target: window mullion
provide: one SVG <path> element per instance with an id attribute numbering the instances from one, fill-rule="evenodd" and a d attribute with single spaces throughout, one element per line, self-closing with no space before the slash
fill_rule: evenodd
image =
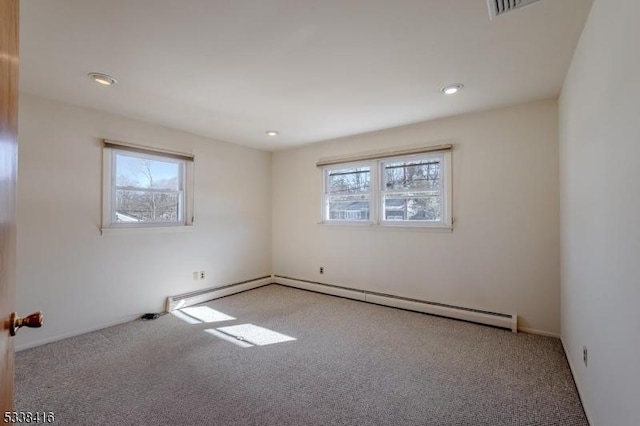
<path id="1" fill-rule="evenodd" d="M 117 221 L 117 198 L 116 183 L 117 175 L 116 162 L 116 158 L 117 154 L 115 150 L 111 150 L 111 160 L 110 164 L 111 168 L 110 179 L 110 208 L 111 224 L 116 223 Z"/>
<path id="2" fill-rule="evenodd" d="M 371 167 L 373 175 L 372 176 L 372 197 L 371 208 L 372 212 L 371 223 L 378 225 L 380 224 L 381 216 L 381 201 L 380 194 L 381 184 L 380 180 L 383 175 L 381 172 L 382 163 L 377 160 L 373 160 Z"/>
<path id="3" fill-rule="evenodd" d="M 124 186 L 115 186 L 115 190 L 128 191 L 137 192 L 160 193 L 165 193 L 178 194 L 182 192 L 182 190 L 155 188 L 134 187 Z"/>
<path id="4" fill-rule="evenodd" d="M 331 199 L 332 198 L 338 198 L 352 196 L 354 197 L 359 196 L 370 196 L 370 192 L 352 192 L 354 193 L 349 193 L 331 194 L 327 194 L 327 197 Z"/>

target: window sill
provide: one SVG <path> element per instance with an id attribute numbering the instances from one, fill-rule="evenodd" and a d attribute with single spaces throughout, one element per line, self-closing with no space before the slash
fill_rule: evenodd
<path id="1" fill-rule="evenodd" d="M 381 224 L 375 228 L 387 231 L 399 231 L 422 232 L 445 233 L 453 233 L 453 226 L 441 225 L 436 226 L 432 225 L 410 224 Z"/>
<path id="2" fill-rule="evenodd" d="M 389 223 L 381 224 L 367 223 L 347 222 L 318 222 L 318 225 L 329 228 L 344 228 L 364 230 L 387 231 L 416 232 L 453 233 L 453 226 L 440 226 L 417 224 L 409 224 L 405 223 L 399 224 L 387 224 Z"/>
<path id="3" fill-rule="evenodd" d="M 175 233 L 190 232 L 194 226 L 190 225 L 181 225 L 179 226 L 151 226 L 129 227 L 106 227 L 100 229 L 102 235 L 141 234 Z"/>
<path id="4" fill-rule="evenodd" d="M 359 221 L 361 222 L 353 221 L 324 221 L 317 224 L 332 227 L 348 227 L 365 228 L 369 228 L 375 226 L 372 222 Z"/>

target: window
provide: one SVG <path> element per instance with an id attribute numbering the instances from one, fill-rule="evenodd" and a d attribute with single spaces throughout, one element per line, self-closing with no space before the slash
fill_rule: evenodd
<path id="1" fill-rule="evenodd" d="M 432 223 L 441 223 L 443 218 L 445 201 L 442 186 L 441 172 L 443 167 L 443 159 L 441 154 L 412 159 L 399 159 L 381 163 L 381 189 L 382 221 L 402 221 Z"/>
<path id="2" fill-rule="evenodd" d="M 104 189 L 103 228 L 122 228 L 172 226 L 183 226 L 192 224 L 192 200 L 191 187 L 193 158 L 187 155 L 179 155 L 150 150 L 132 149 L 130 145 L 118 145 L 105 141 L 104 156 Z"/>
<path id="3" fill-rule="evenodd" d="M 325 169 L 325 181 L 324 202 L 325 216 L 328 220 L 333 221 L 365 222 L 370 220 L 371 204 L 371 167 L 367 164 L 355 164 L 350 166 L 341 165 L 337 168 L 329 169 Z"/>
<path id="4" fill-rule="evenodd" d="M 437 227 L 450 228 L 452 223 L 451 214 L 451 152 L 447 150 L 436 152 L 411 154 L 395 157 L 384 157 L 356 163 L 344 164 L 332 164 L 323 167 L 324 184 L 323 201 L 323 223 L 357 223 L 375 225 L 395 225 Z"/>

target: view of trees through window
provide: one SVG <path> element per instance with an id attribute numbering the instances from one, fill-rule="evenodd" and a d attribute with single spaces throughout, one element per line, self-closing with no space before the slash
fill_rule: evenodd
<path id="1" fill-rule="evenodd" d="M 406 220 L 439 221 L 442 215 L 441 196 L 441 181 L 440 177 L 441 165 L 440 160 L 425 160 L 421 161 L 384 163 L 384 192 L 383 199 L 385 220 Z"/>
<path id="2" fill-rule="evenodd" d="M 346 222 L 362 221 L 371 225 L 404 225 L 432 227 L 450 227 L 452 223 L 451 210 L 451 170 L 451 153 L 443 151 L 423 152 L 393 157 L 375 158 L 358 162 L 329 165 L 324 166 L 324 205 L 323 221 Z"/>
<path id="3" fill-rule="evenodd" d="M 369 220 L 370 216 L 370 205 L 369 201 L 370 197 L 371 173 L 370 167 L 356 167 L 346 169 L 332 170 L 328 173 L 327 180 L 327 198 L 328 218 L 332 220 L 363 221 Z"/>
<path id="4" fill-rule="evenodd" d="M 177 222 L 182 220 L 181 206 L 183 194 L 182 190 L 183 182 L 183 163 L 178 161 L 154 159 L 132 153 L 119 153 L 114 154 L 116 180 L 115 185 L 115 222 Z"/>

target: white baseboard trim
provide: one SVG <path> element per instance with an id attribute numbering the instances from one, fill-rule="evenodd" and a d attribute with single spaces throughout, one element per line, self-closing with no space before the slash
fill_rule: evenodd
<path id="1" fill-rule="evenodd" d="M 273 277 L 270 275 L 235 283 L 219 286 L 209 288 L 179 295 L 168 297 L 166 303 L 166 312 L 170 312 L 174 310 L 209 301 L 237 293 L 242 292 L 264 286 L 273 283 Z"/>
<path id="2" fill-rule="evenodd" d="M 573 377 L 573 379 L 580 397 L 581 403 L 588 421 L 591 426 L 595 426 L 596 425 L 593 419 L 585 402 L 584 394 L 582 390 L 582 386 L 580 381 L 576 373 L 576 369 L 572 361 L 570 354 L 567 350 L 567 346 L 562 336 L 560 336 L 560 340 L 571 372 Z"/>
<path id="3" fill-rule="evenodd" d="M 133 321 L 141 317 L 139 315 L 135 315 L 131 316 L 128 316 L 115 321 L 112 321 L 91 327 L 69 332 L 39 340 L 23 344 L 16 345 L 15 350 L 17 352 L 28 349 L 65 339 L 100 330 L 110 327 Z"/>
<path id="4" fill-rule="evenodd" d="M 451 318 L 510 329 L 514 332 L 520 331 L 526 333 L 552 337 L 561 338 L 560 334 L 524 327 L 517 327 L 517 315 L 492 314 L 470 309 L 452 307 L 411 299 L 381 294 L 350 288 L 275 275 L 271 275 L 236 283 L 206 289 L 195 292 L 169 297 L 166 302 L 167 312 L 180 308 L 190 306 L 245 291 L 271 284 L 277 284 L 360 301 Z M 16 346 L 16 352 L 117 325 L 135 320 L 140 316 L 136 315 L 92 327 L 71 332 Z M 575 379 L 574 370 L 570 360 L 567 355 L 571 369 Z M 579 390 L 577 379 L 576 384 Z"/>
<path id="5" fill-rule="evenodd" d="M 518 331 L 524 332 L 525 333 L 538 335 L 557 338 L 561 338 L 559 333 L 550 332 L 542 330 L 535 329 L 523 327 L 518 327 Z"/>
<path id="6" fill-rule="evenodd" d="M 274 283 L 271 275 L 255 279 L 208 289 L 197 292 L 185 294 L 187 296 L 190 294 L 199 293 L 190 298 L 187 298 L 185 303 L 180 307 L 185 307 L 237 293 Z M 127 316 L 114 321 L 104 323 L 91 327 L 69 332 L 19 345 L 16 345 L 15 350 L 17 352 L 65 339 L 96 331 L 135 320 L 141 317 L 139 313 L 135 315 Z M 179 301 L 180 296 L 174 296 L 167 299 L 167 309 L 169 306 L 170 300 L 174 298 Z M 171 310 L 175 309 L 175 304 L 174 306 Z M 171 311 L 168 308 L 167 312 Z"/>
<path id="7" fill-rule="evenodd" d="M 278 284 L 357 300 L 375 304 L 440 316 L 509 329 L 513 332 L 517 332 L 517 314 L 504 314 L 494 313 L 461 307 L 457 307 L 436 303 L 377 293 L 364 290 L 352 289 L 344 287 L 294 278 L 274 275 L 273 281 Z"/>
<path id="8" fill-rule="evenodd" d="M 513 329 L 513 325 L 512 317 L 504 317 L 478 312 L 454 308 L 435 305 L 419 301 L 408 300 L 386 296 L 381 296 L 373 294 L 366 294 L 366 301 L 372 303 L 403 309 L 461 320 L 504 328 Z"/>
<path id="9" fill-rule="evenodd" d="M 316 283 L 278 276 L 274 276 L 273 281 L 274 283 L 286 286 L 322 293 L 356 300 L 365 301 L 365 295 L 363 291 L 336 286 L 327 285 Z"/>

